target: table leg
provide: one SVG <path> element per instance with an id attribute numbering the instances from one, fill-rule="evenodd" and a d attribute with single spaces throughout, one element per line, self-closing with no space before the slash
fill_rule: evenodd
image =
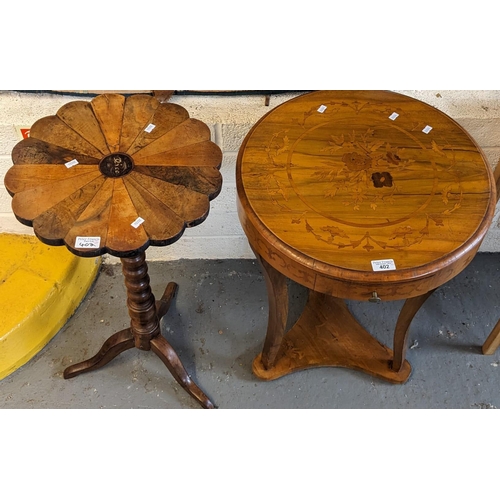
<path id="1" fill-rule="evenodd" d="M 262 353 L 262 363 L 265 369 L 267 370 L 273 367 L 275 361 L 285 333 L 288 314 L 288 290 L 286 277 L 271 266 L 256 253 L 257 259 L 261 265 L 267 288 L 269 304 L 269 317 L 266 337 Z"/>
<path id="2" fill-rule="evenodd" d="M 141 350 L 151 350 L 160 358 L 183 389 L 200 403 L 203 408 L 212 409 L 214 405 L 195 383 L 190 378 L 177 355 L 165 338 L 161 335 L 160 320 L 168 311 L 171 302 L 177 290 L 177 284 L 172 282 L 168 284 L 160 300 L 156 301 L 151 289 L 147 265 L 144 251 L 130 257 L 121 259 L 127 294 L 127 304 L 131 322 L 130 328 L 121 331 L 110 337 L 94 357 L 69 367 L 64 372 L 64 378 L 71 378 L 83 373 L 103 367 L 118 355 L 128 349 L 135 347 Z"/>
<path id="3" fill-rule="evenodd" d="M 125 351 L 134 347 L 134 338 L 130 328 L 127 328 L 111 336 L 103 345 L 98 353 L 88 360 L 76 364 L 66 368 L 64 371 L 63 376 L 65 379 L 69 379 L 86 372 L 92 371 L 102 367 L 111 361 L 120 354 Z"/>
<path id="4" fill-rule="evenodd" d="M 213 409 L 214 405 L 195 383 L 191 379 L 185 369 L 180 359 L 174 350 L 168 342 L 163 336 L 159 335 L 151 341 L 151 349 L 162 361 L 175 379 L 186 391 L 200 403 L 203 408 L 209 409 Z"/>
<path id="5" fill-rule="evenodd" d="M 495 326 L 486 340 L 482 347 L 482 353 L 485 355 L 491 355 L 495 353 L 497 348 L 500 346 L 500 319 Z"/>
<path id="6" fill-rule="evenodd" d="M 157 315 L 160 320 L 164 316 L 165 316 L 169 309 L 171 302 L 175 296 L 178 288 L 177 284 L 171 281 L 167 286 L 160 300 L 156 300 L 156 305 Z"/>
<path id="7" fill-rule="evenodd" d="M 400 312 L 397 322 L 394 335 L 394 351 L 393 370 L 398 372 L 402 369 L 405 358 L 407 347 L 409 327 L 414 317 L 428 298 L 430 297 L 435 290 L 432 290 L 420 296 L 411 298 L 406 300 Z"/>

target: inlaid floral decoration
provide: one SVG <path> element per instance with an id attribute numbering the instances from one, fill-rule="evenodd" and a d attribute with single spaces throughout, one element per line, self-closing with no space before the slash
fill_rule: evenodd
<path id="1" fill-rule="evenodd" d="M 343 205 L 355 211 L 366 209 L 376 212 L 386 203 L 393 204 L 396 196 L 402 194 L 397 179 L 399 174 L 409 170 L 416 163 L 405 149 L 396 147 L 386 140 L 378 138 L 376 128 L 369 128 L 363 132 L 354 131 L 344 134 L 330 136 L 326 144 L 317 151 L 320 158 L 335 157 L 335 163 L 330 167 L 319 168 L 311 174 L 313 180 L 327 186 L 323 194 L 325 198 L 333 198 L 342 193 Z M 369 228 L 361 238 L 352 239 L 346 229 L 333 224 L 315 228 L 308 220 L 309 209 L 299 212 L 292 210 L 287 202 L 293 190 L 282 173 L 293 168 L 290 157 L 294 147 L 289 138 L 290 129 L 272 134 L 266 148 L 266 152 L 270 163 L 274 168 L 267 169 L 264 180 L 268 194 L 278 209 L 283 212 L 290 212 L 292 224 L 305 224 L 305 230 L 318 240 L 341 249 L 363 247 L 368 253 L 378 247 L 400 249 L 418 244 L 429 235 L 431 226 L 442 227 L 447 216 L 460 209 L 463 195 L 453 147 L 449 145 L 438 145 L 434 139 L 430 141 L 430 149 L 436 158 L 445 157 L 449 164 L 447 175 L 451 181 L 437 193 L 441 198 L 443 211 L 424 211 L 425 221 L 424 226 L 414 227 L 406 221 L 395 225 L 390 238 L 385 240 L 371 236 Z M 327 111 L 321 115 L 326 121 L 347 108 L 356 114 L 368 111 L 379 114 L 386 120 L 394 108 L 381 109 L 371 106 L 369 102 L 348 103 L 333 101 L 324 104 Z M 318 127 L 318 108 L 314 107 L 303 113 L 303 117 L 292 119 L 293 123 L 304 130 L 303 137 L 307 137 L 307 131 Z M 426 125 L 408 115 L 407 120 L 409 133 L 421 130 Z M 308 123 L 315 116 L 317 121 Z"/>
<path id="2" fill-rule="evenodd" d="M 222 180 L 219 170 L 223 153 L 211 140 L 209 127 L 198 120 L 190 118 L 187 110 L 173 103 L 160 103 L 155 97 L 139 94 L 126 97 L 120 94 L 103 94 L 89 101 L 73 101 L 60 108 L 55 115 L 42 118 L 32 126 L 29 137 L 16 145 L 12 154 L 13 164 L 5 178 L 5 186 L 13 197 L 12 209 L 19 221 L 33 227 L 35 234 L 44 242 L 54 245 L 66 245 L 74 254 L 86 256 L 108 253 L 121 257 L 146 248 L 150 245 L 168 245 L 181 237 L 185 229 L 200 223 L 208 216 L 210 201 L 220 193 Z"/>

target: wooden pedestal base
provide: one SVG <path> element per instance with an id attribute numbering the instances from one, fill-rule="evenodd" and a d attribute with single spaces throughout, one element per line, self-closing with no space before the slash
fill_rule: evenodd
<path id="1" fill-rule="evenodd" d="M 410 375 L 411 367 L 405 359 L 405 353 L 407 348 L 409 327 L 415 315 L 434 290 L 429 291 L 420 296 L 410 298 L 405 301 L 397 321 L 394 334 L 394 351 L 383 345 L 370 335 L 356 320 L 349 311 L 344 300 L 314 291 L 309 289 L 309 298 L 301 317 L 289 332 L 285 334 L 288 312 L 288 297 L 287 278 L 267 262 L 254 250 L 256 256 L 262 267 L 266 282 L 269 304 L 269 318 L 266 338 L 261 354 L 256 357 L 253 364 L 253 371 L 256 376 L 264 380 L 273 380 L 293 372 L 309 368 L 332 366 L 345 367 L 359 370 L 394 383 L 404 383 Z"/>
<path id="2" fill-rule="evenodd" d="M 161 359 L 177 382 L 206 409 L 213 409 L 214 405 L 195 383 L 190 378 L 177 354 L 160 332 L 160 320 L 168 311 L 172 299 L 177 289 L 177 283 L 169 283 L 161 299 L 156 302 L 149 285 L 149 276 L 144 252 L 140 252 L 137 256 L 130 258 L 121 258 L 128 298 L 127 302 L 131 323 L 131 327 L 114 334 L 105 342 L 97 354 L 89 359 L 66 368 L 64 372 L 64 378 L 69 379 L 86 372 L 92 371 L 102 367 L 126 350 L 135 347 L 142 350 L 151 350 Z"/>
<path id="3" fill-rule="evenodd" d="M 410 364 L 405 360 L 400 371 L 393 371 L 392 366 L 393 354 L 391 350 L 372 337 L 356 320 L 351 314 L 343 300 L 311 291 L 308 302 L 302 315 L 295 325 L 284 337 L 274 363 L 271 368 L 265 369 L 262 363 L 262 354 L 258 355 L 253 364 L 253 370 L 256 376 L 265 380 L 272 380 L 300 370 L 316 367 L 335 366 L 356 369 L 394 383 L 401 383 L 407 380 L 411 372 Z"/>

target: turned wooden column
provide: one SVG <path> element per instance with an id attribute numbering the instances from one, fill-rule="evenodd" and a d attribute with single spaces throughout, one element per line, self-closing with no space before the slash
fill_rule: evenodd
<path id="1" fill-rule="evenodd" d="M 160 324 L 156 310 L 155 299 L 150 286 L 150 281 L 146 259 L 144 252 L 139 252 L 136 256 L 121 259 L 122 267 L 127 293 L 127 305 L 131 323 L 130 327 L 134 337 L 134 343 L 136 348 L 147 351 L 151 349 L 150 341 L 160 333 Z"/>

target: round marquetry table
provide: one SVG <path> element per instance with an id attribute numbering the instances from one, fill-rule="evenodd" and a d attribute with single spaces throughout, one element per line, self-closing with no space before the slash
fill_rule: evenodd
<path id="1" fill-rule="evenodd" d="M 19 221 L 32 227 L 40 240 L 49 245 L 65 245 L 73 253 L 82 257 L 93 257 L 108 253 L 121 259 L 127 294 L 127 304 L 131 322 L 130 327 L 111 336 L 94 357 L 65 369 L 63 377 L 68 378 L 102 367 L 122 352 L 133 347 L 143 350 L 152 350 L 164 363 L 181 386 L 205 408 L 214 408 L 213 403 L 190 378 L 174 350 L 160 332 L 160 320 L 166 313 L 177 288 L 175 283 L 169 283 L 161 299 L 156 301 L 151 289 L 145 252 L 150 245 L 170 245 L 181 237 L 185 229 L 202 223 L 208 215 L 210 202 L 221 190 L 222 180 L 219 170 L 222 158 L 221 149 L 210 140 L 210 130 L 203 122 L 191 118 L 183 107 L 170 103 L 161 103 L 155 98 L 144 94 L 125 97 L 119 94 L 103 94 L 90 101 L 73 101 L 61 107 L 55 115 L 42 118 L 32 126 L 29 137 L 16 145 L 12 153 L 13 165 L 5 176 L 5 186 L 13 197 L 12 209 Z"/>
<path id="2" fill-rule="evenodd" d="M 251 246 L 263 268 L 269 296 L 269 322 L 263 350 L 253 362 L 253 372 L 262 379 L 271 380 L 301 369 L 323 366 L 338 366 L 356 369 L 395 383 L 408 380 L 411 368 L 405 357 L 409 326 L 414 316 L 434 290 L 457 275 L 471 262 L 492 221 L 496 200 L 492 171 L 475 142 L 460 125 L 438 110 L 413 98 L 387 91 L 319 91 L 302 95 L 273 109 L 254 126 L 243 142 L 237 161 L 238 210 L 242 225 Z M 395 328 L 393 350 L 380 343 L 353 318 L 343 299 L 378 302 L 405 299 Z M 289 331 L 285 333 L 288 311 L 287 278 L 309 288 L 309 298 L 301 317 Z"/>

